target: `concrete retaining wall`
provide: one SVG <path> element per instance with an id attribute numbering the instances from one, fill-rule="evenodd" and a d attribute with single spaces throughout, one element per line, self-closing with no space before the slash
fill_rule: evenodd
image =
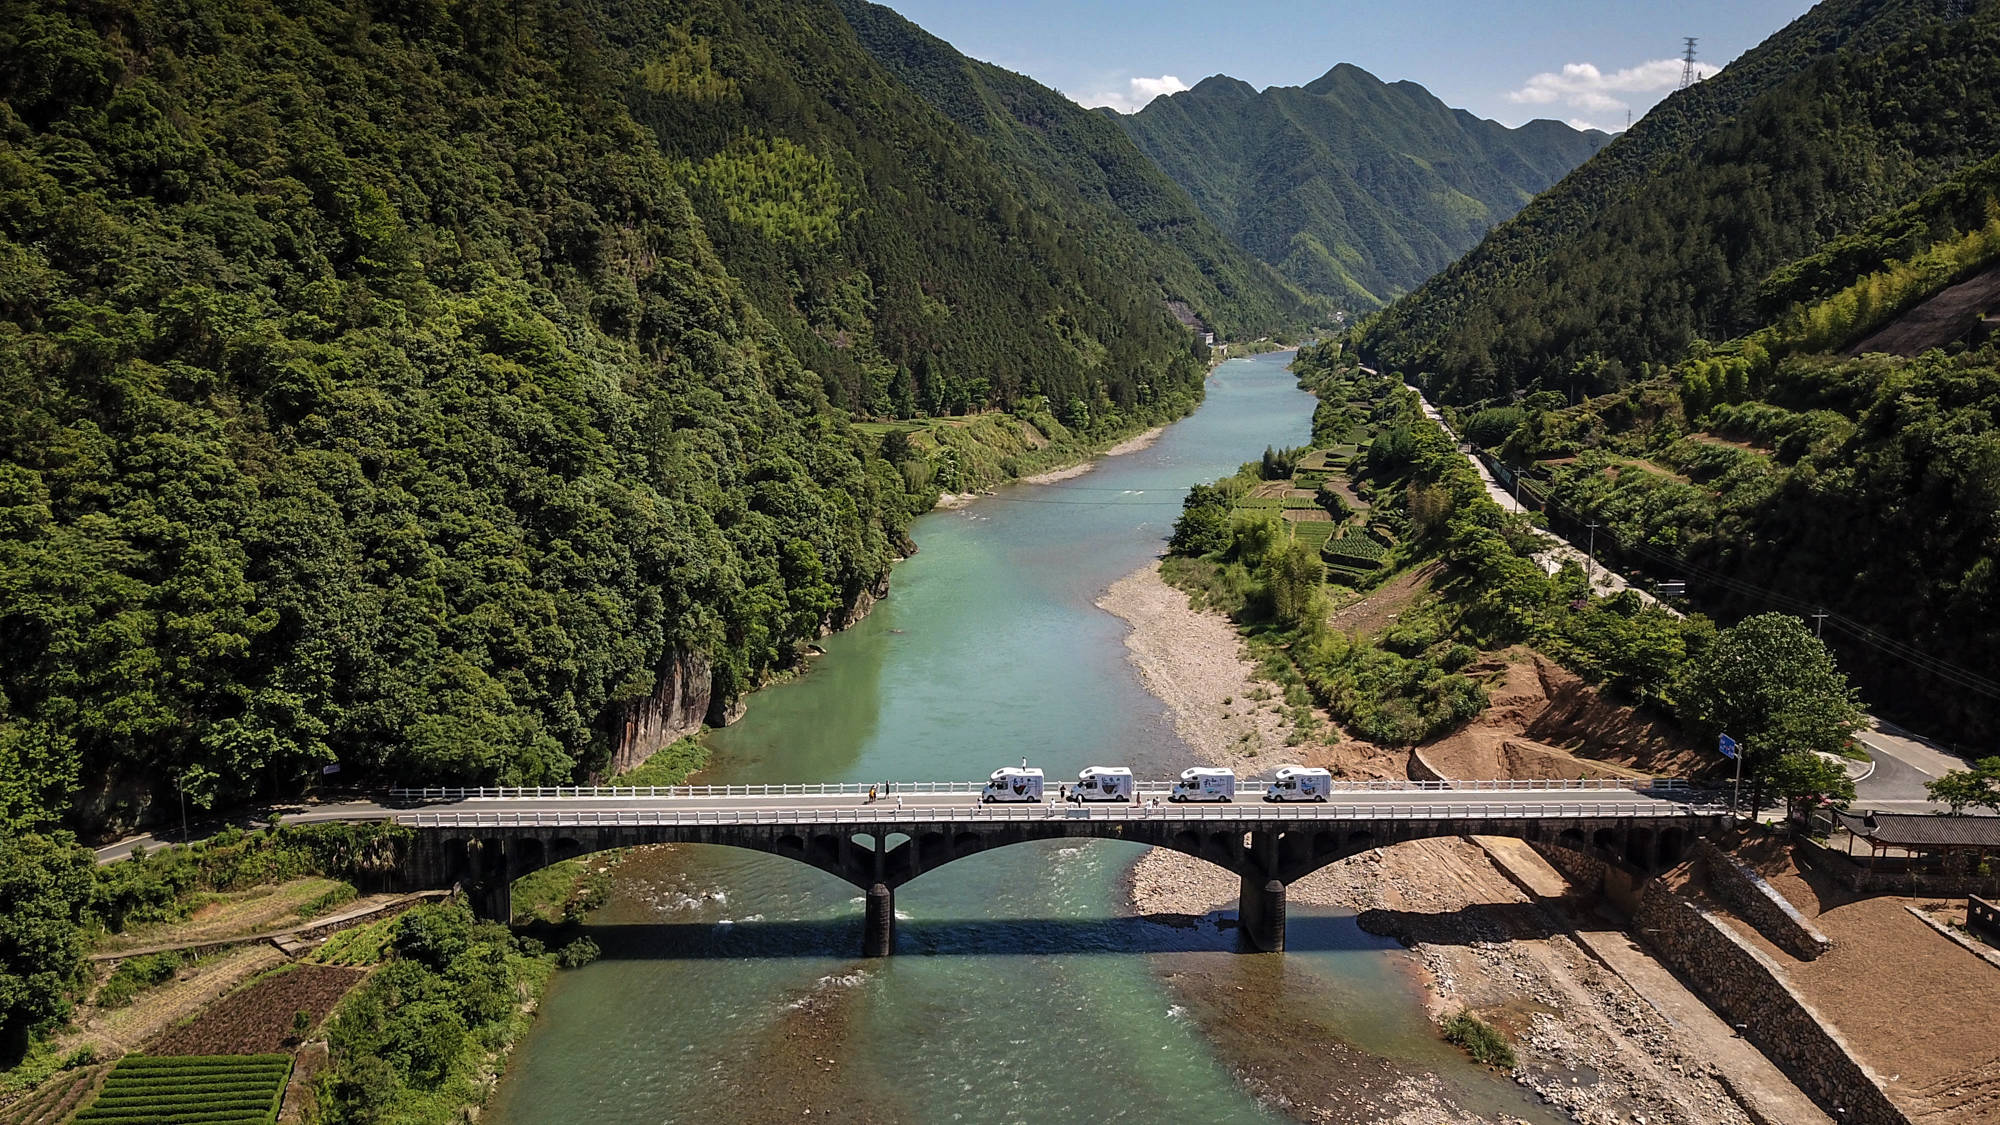
<path id="1" fill-rule="evenodd" d="M 1761 876 L 1705 838 L 1696 841 L 1696 853 L 1708 874 L 1708 889 L 1738 916 L 1750 924 L 1775 945 L 1801 960 L 1814 960 L 1831 948 L 1833 942 Z"/>
<path id="2" fill-rule="evenodd" d="M 1881 1080 L 1855 1057 L 1841 1036 L 1787 985 L 1780 969 L 1727 925 L 1695 905 L 1654 883 L 1642 891 L 1633 921 L 1644 942 L 1683 979 L 1693 984 L 1716 1011 L 1743 1028 L 1745 1035 L 1790 1074 L 1797 1083 L 1837 1120 L 1854 1125 L 1909 1125 L 1909 1118 L 1883 1093 Z"/>

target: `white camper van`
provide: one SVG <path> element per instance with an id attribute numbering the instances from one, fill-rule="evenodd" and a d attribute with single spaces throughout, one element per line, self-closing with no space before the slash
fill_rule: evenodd
<path id="1" fill-rule="evenodd" d="M 1092 766 L 1080 771 L 1076 784 L 1070 790 L 1070 800 L 1078 802 L 1110 801 L 1115 802 L 1130 802 L 1135 794 L 1133 774 L 1129 768 Z"/>
<path id="2" fill-rule="evenodd" d="M 1037 802 L 1042 800 L 1044 789 L 1044 776 L 1042 768 L 1026 766 L 1025 758 L 1021 767 L 1004 767 L 993 771 L 981 794 L 983 803 L 1006 802 Z"/>
<path id="3" fill-rule="evenodd" d="M 1265 801 L 1327 801 L 1331 788 L 1331 775 L 1326 769 L 1294 766 L 1283 766 L 1275 773 L 1275 780 L 1266 788 Z"/>
<path id="4" fill-rule="evenodd" d="M 1193 767 L 1183 771 L 1171 791 L 1170 800 L 1175 801 L 1229 802 L 1233 800 L 1236 786 L 1236 778 L 1230 770 L 1217 767 Z"/>

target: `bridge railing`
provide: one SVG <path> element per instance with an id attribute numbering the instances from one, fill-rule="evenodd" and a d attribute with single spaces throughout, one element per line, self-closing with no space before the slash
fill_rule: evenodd
<path id="1" fill-rule="evenodd" d="M 1267 805 L 1119 806 L 1030 803 L 969 806 L 769 809 L 706 808 L 682 809 L 460 810 L 400 814 L 395 822 L 417 828 L 488 828 L 689 826 L 965 823 L 1040 821 L 1285 822 L 1312 821 L 1580 819 L 1676 819 L 1725 813 L 1724 804 L 1592 801 L 1588 802 L 1460 802 L 1449 804 Z"/>
<path id="2" fill-rule="evenodd" d="M 840 796 L 865 797 L 872 789 L 881 797 L 980 794 L 984 781 L 903 781 L 883 783 L 819 783 L 655 786 L 457 787 L 393 788 L 389 792 L 390 801 L 414 803 L 449 802 L 471 800 L 570 799 L 648 799 Z M 1687 780 L 1675 778 L 1575 778 L 1426 781 L 1391 779 L 1333 781 L 1334 792 L 1419 791 L 1535 792 L 1627 790 L 1641 792 L 1688 792 L 1692 787 Z M 1173 781 L 1137 781 L 1134 786 L 1139 795 L 1164 795 L 1172 791 Z M 1265 785 L 1261 779 L 1247 778 L 1240 783 L 1247 789 Z M 1068 784 L 1064 779 L 1050 778 L 1048 785 Z"/>

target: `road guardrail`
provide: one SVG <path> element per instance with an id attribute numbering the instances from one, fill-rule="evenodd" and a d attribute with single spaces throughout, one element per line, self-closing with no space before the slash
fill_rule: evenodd
<path id="1" fill-rule="evenodd" d="M 955 795 L 977 795 L 984 789 L 984 781 L 904 781 L 900 782 L 797 783 L 791 784 L 654 786 L 463 787 L 392 788 L 389 792 L 390 801 L 419 803 L 476 800 L 624 799 L 641 798 L 730 798 L 796 796 L 865 796 L 872 790 L 880 797 Z M 1420 791 L 1529 792 L 1592 791 L 1690 792 L 1693 788 L 1687 780 L 1675 778 L 1586 778 L 1578 779 L 1511 779 L 1424 781 L 1392 779 L 1333 780 L 1334 792 Z M 1172 781 L 1138 781 L 1134 788 L 1141 795 L 1164 795 L 1172 791 Z M 1248 778 L 1239 781 L 1246 788 L 1262 788 L 1262 779 Z M 1048 785 L 1068 784 L 1062 779 L 1049 779 Z"/>
<path id="2" fill-rule="evenodd" d="M 1726 805 L 1650 801 L 1646 802 L 1575 802 L 1321 805 L 1078 805 L 1058 802 L 960 806 L 769 809 L 677 809 L 463 810 L 399 814 L 395 822 L 417 828 L 504 828 L 698 826 L 932 823 L 978 823 L 1052 820 L 1210 822 L 1537 819 L 1676 819 L 1726 813 Z"/>

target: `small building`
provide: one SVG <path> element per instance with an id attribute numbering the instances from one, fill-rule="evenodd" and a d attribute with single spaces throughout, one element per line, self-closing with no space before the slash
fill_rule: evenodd
<path id="1" fill-rule="evenodd" d="M 1852 854 L 1855 840 L 1870 846 L 1870 867 L 1878 860 L 1890 856 L 1935 863 L 1946 869 L 1976 870 L 1989 855 L 2000 855 L 2000 816 L 1883 813 L 1871 811 L 1859 814 L 1840 810 L 1831 810 L 1835 823 L 1849 832 L 1848 851 Z"/>

